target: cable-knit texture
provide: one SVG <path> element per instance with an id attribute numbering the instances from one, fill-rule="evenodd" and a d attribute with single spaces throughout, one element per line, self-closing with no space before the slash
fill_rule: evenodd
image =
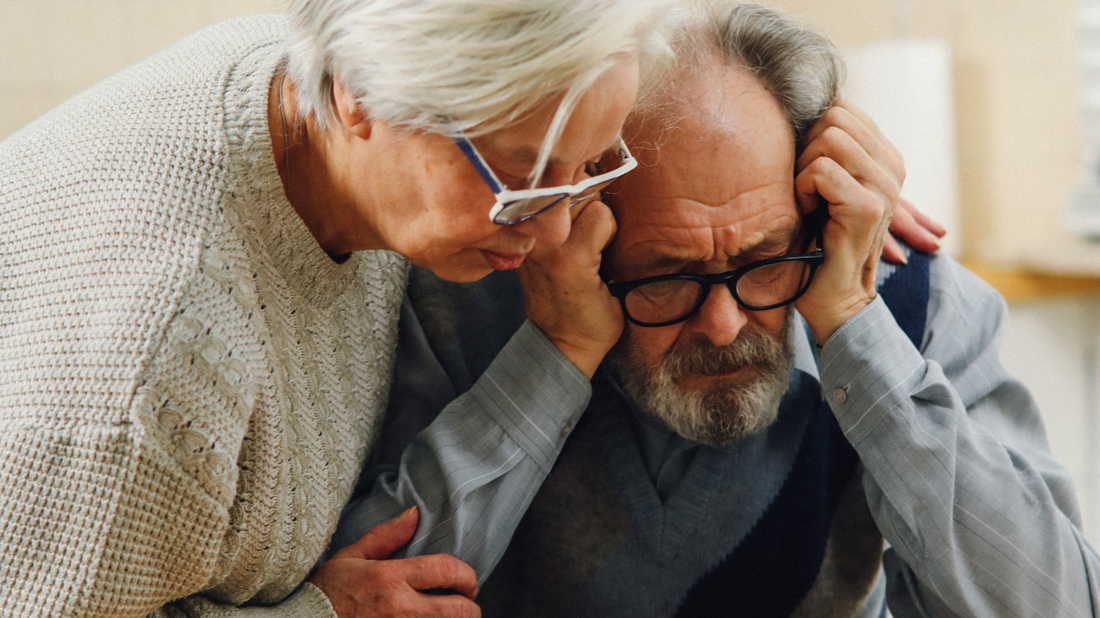
<path id="1" fill-rule="evenodd" d="M 379 427 L 391 379 L 398 311 L 407 273 L 407 261 L 389 252 L 363 252 L 338 265 L 322 251 L 284 197 L 272 154 L 267 119 L 268 85 L 285 49 L 285 21 L 277 16 L 236 20 L 209 28 L 73 98 L 0 144 L 0 616 L 234 615 L 236 604 L 271 605 L 270 615 L 317 616 L 332 612 L 320 591 L 302 581 L 325 547 Z"/>

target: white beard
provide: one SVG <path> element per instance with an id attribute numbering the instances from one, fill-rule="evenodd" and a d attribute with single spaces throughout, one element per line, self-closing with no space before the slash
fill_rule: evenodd
<path id="1" fill-rule="evenodd" d="M 719 445 L 759 431 L 771 424 L 777 416 L 779 404 L 788 387 L 793 360 L 792 331 L 794 323 L 793 312 L 788 310 L 786 325 L 778 335 L 760 330 L 742 330 L 731 344 L 719 348 L 704 342 L 685 350 L 670 349 L 655 369 L 650 368 L 627 333 L 606 357 L 607 365 L 626 393 L 641 410 L 665 423 L 669 428 L 687 439 L 710 445 Z M 746 385 L 739 385 L 730 380 L 719 381 L 705 390 L 687 390 L 678 385 L 676 379 L 691 375 L 723 373 L 751 364 L 758 374 Z"/>

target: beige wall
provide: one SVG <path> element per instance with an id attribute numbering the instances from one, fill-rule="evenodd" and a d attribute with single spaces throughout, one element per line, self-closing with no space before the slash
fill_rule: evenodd
<path id="1" fill-rule="evenodd" d="M 1061 231 L 1061 215 L 1083 173 L 1081 129 L 1079 119 L 1075 0 L 926 0 L 912 3 L 912 36 L 948 39 L 955 53 L 956 106 L 959 158 L 960 207 L 966 254 L 1004 262 L 1045 263 L 1058 260 L 1045 254 L 1079 247 Z M 893 0 L 766 0 L 770 4 L 807 16 L 843 49 L 893 36 Z"/>
<path id="2" fill-rule="evenodd" d="M 1060 230 L 1060 216 L 1082 173 L 1077 87 L 1074 0 L 926 0 L 914 3 L 912 20 L 914 36 L 947 38 L 955 49 L 962 227 L 966 253 L 1009 262 L 1040 261 L 1075 247 Z M 207 24 L 238 14 L 281 11 L 279 0 L 1 0 L 0 5 L 0 139 L 75 92 Z M 843 48 L 892 36 L 893 0 L 765 0 L 771 4 L 808 16 Z"/>
<path id="3" fill-rule="evenodd" d="M 0 140 L 67 98 L 103 78 L 150 55 L 202 27 L 238 15 L 279 12 L 283 10 L 278 0 L 0 0 Z"/>

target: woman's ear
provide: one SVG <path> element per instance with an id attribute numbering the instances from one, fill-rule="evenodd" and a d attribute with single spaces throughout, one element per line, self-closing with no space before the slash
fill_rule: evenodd
<path id="1" fill-rule="evenodd" d="M 363 139 L 369 138 L 371 133 L 372 121 L 359 104 L 355 97 L 346 90 L 338 80 L 333 78 L 333 95 L 337 119 L 346 131 Z"/>

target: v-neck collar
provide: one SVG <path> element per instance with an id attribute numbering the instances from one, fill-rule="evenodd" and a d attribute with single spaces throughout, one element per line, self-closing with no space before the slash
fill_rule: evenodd
<path id="1" fill-rule="evenodd" d="M 776 421 L 762 432 L 721 446 L 711 446 L 695 443 L 688 447 L 693 451 L 677 486 L 662 500 L 644 459 L 636 431 L 672 431 L 654 422 L 641 419 L 610 376 L 601 371 L 593 382 L 593 405 L 586 415 L 604 446 L 610 475 L 631 515 L 635 536 L 661 564 L 673 563 L 689 547 L 700 526 L 722 526 L 738 542 L 749 532 L 777 494 L 796 457 L 809 417 L 805 412 L 807 401 L 818 402 L 820 389 L 817 379 L 796 368 L 792 373 L 791 385 L 782 401 Z M 729 501 L 716 501 L 715 496 L 724 496 L 734 492 L 745 497 L 731 507 Z M 745 478 L 737 478 L 749 469 L 753 473 Z M 673 446 L 666 454 L 680 450 Z M 649 422 L 646 428 L 635 425 Z"/>

